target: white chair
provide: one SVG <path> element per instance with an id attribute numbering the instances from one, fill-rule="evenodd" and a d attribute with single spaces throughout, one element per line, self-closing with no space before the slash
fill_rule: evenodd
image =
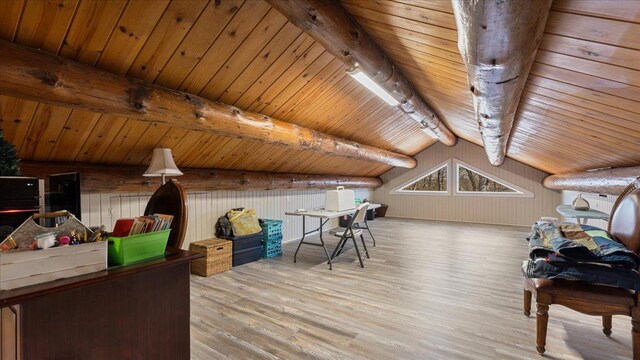
<path id="1" fill-rule="evenodd" d="M 364 254 L 366 258 L 370 258 L 364 239 L 362 229 L 357 228 L 358 224 L 364 221 L 369 203 L 364 203 L 359 205 L 354 215 L 349 222 L 348 226 L 345 228 L 340 228 L 331 232 L 334 236 L 340 237 L 340 241 L 334 250 L 331 259 L 339 256 L 349 238 L 352 239 L 361 267 L 364 267 L 363 258 L 360 253 L 356 239 L 356 237 L 360 237 L 364 250 Z"/>

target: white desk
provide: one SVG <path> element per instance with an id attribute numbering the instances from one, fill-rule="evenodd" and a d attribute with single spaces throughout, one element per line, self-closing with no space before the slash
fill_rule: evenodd
<path id="1" fill-rule="evenodd" d="M 355 213 L 356 209 L 355 208 L 342 211 L 329 211 L 322 209 L 314 209 L 303 211 L 285 212 L 285 215 L 294 216 L 301 216 L 303 223 L 302 236 L 294 255 L 294 262 L 296 262 L 298 252 L 302 244 L 304 244 L 323 247 L 331 270 L 332 268 L 332 261 L 334 257 L 330 256 L 323 239 L 323 226 L 331 219 Z M 309 232 L 306 231 L 306 217 L 319 218 L 319 227 Z M 314 232 L 319 230 L 320 238 L 320 243 L 309 242 L 305 242 L 305 236 Z M 367 229 L 373 240 L 374 247 L 375 245 L 375 240 L 368 225 L 365 216 L 365 226 L 360 229 Z M 367 211 L 381 207 L 381 204 L 369 204 Z"/>

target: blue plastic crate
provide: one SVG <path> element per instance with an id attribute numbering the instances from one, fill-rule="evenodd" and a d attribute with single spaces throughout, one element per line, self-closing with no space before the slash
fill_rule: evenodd
<path id="1" fill-rule="evenodd" d="M 283 234 L 282 232 L 283 222 L 282 220 L 262 219 L 260 225 L 263 230 L 263 239 L 267 242 L 277 240 L 282 238 Z"/>
<path id="2" fill-rule="evenodd" d="M 274 241 L 272 242 L 264 242 L 263 244 L 262 253 L 262 257 L 266 259 L 282 255 L 281 242 L 282 241 Z"/>

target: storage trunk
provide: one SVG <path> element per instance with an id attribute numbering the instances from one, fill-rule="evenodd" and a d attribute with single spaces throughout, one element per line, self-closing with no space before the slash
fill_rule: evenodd
<path id="1" fill-rule="evenodd" d="M 330 211 L 340 211 L 347 210 L 355 208 L 355 194 L 353 190 L 345 189 L 341 185 L 335 190 L 330 190 L 326 192 L 325 210 Z"/>
<path id="2" fill-rule="evenodd" d="M 388 209 L 388 205 L 384 205 L 384 204 L 380 207 L 376 209 L 375 208 L 376 213 L 376 217 L 385 217 Z"/>
<path id="3" fill-rule="evenodd" d="M 368 209 L 366 213 L 366 219 L 367 221 L 372 220 L 374 220 L 376 216 L 375 209 Z"/>
<path id="4" fill-rule="evenodd" d="M 351 215 L 344 215 L 339 217 L 339 227 L 344 228 L 348 227 L 350 221 L 352 217 Z"/>
<path id="5" fill-rule="evenodd" d="M 238 251 L 233 250 L 232 264 L 234 267 L 258 260 L 262 257 L 262 252 L 263 246 L 262 245 L 255 247 Z"/>
<path id="6" fill-rule="evenodd" d="M 261 246 L 263 237 L 263 232 L 258 233 L 244 236 L 232 237 L 223 237 L 224 239 L 232 241 L 233 245 L 233 250 L 234 252 L 256 247 Z"/>
<path id="7" fill-rule="evenodd" d="M 40 250 L 13 252 L 0 252 L 0 290 L 6 290 L 86 274 L 107 269 L 107 241 L 102 241 L 78 245 L 58 247 Z"/>
<path id="8" fill-rule="evenodd" d="M 191 266 L 191 273 L 203 276 L 208 276 L 230 270 L 232 266 L 232 241 L 214 238 L 191 243 L 189 247 L 189 251 L 203 254 L 205 257 L 192 261 Z"/>

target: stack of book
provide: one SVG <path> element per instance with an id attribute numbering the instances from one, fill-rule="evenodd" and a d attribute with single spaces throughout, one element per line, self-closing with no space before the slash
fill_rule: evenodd
<path id="1" fill-rule="evenodd" d="M 116 237 L 122 237 L 136 235 L 153 232 L 169 230 L 173 219 L 173 215 L 157 214 L 152 215 L 144 216 L 133 218 L 126 218 L 117 220 L 112 233 L 111 236 Z"/>

